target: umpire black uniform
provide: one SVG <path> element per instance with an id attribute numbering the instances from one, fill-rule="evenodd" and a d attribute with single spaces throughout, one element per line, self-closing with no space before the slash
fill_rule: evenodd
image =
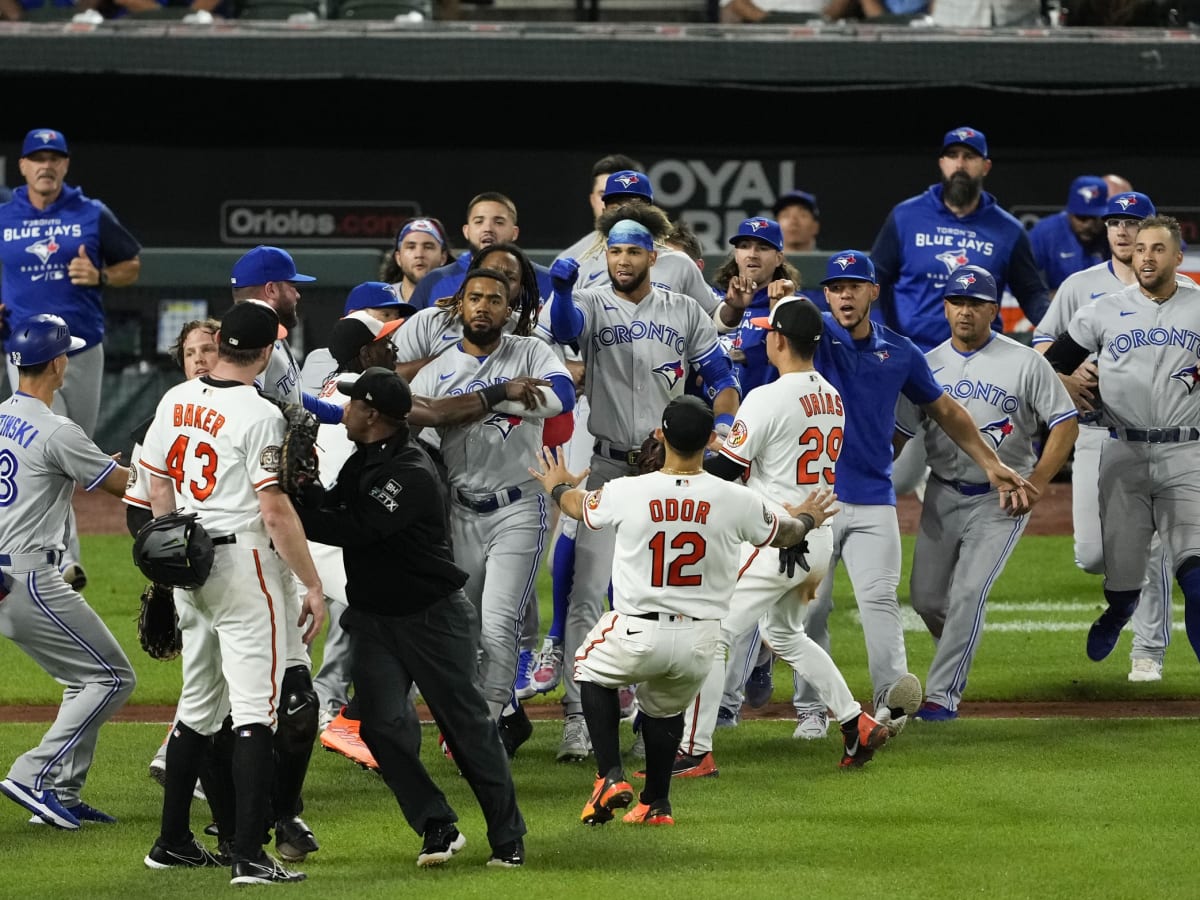
<path id="1" fill-rule="evenodd" d="M 407 417 L 413 401 L 406 381 L 390 370 L 374 366 L 354 380 L 338 381 L 338 389 L 351 398 L 342 421 L 358 448 L 341 469 L 335 486 L 318 499 L 307 497 L 297 508 L 309 540 L 343 547 L 348 607 L 340 622 L 350 639 L 351 671 L 361 716 L 361 734 L 411 827 L 425 838 L 418 865 L 442 864 L 466 843 L 455 826 L 457 816 L 420 761 L 421 727 L 408 694 L 415 680 L 486 818 L 492 853 L 489 865 L 510 867 L 523 864 L 525 825 L 517 804 L 507 756 L 475 678 L 480 622 L 461 589 L 468 576 L 452 562 L 445 489 L 428 455 L 410 438 Z"/>

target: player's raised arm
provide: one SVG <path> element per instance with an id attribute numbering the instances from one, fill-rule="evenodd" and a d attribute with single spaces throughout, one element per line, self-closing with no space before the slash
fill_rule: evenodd
<path id="1" fill-rule="evenodd" d="M 576 487 L 588 477 L 590 468 L 577 475 L 572 473 L 565 466 L 565 453 L 563 448 L 555 448 L 543 447 L 538 456 L 538 466 L 529 468 L 529 472 L 541 483 L 543 490 L 557 502 L 562 512 L 574 519 L 581 520 L 583 515 L 583 499 L 588 491 Z"/>

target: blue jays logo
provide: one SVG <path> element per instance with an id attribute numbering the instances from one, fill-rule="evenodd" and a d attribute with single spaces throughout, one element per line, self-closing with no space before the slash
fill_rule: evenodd
<path id="1" fill-rule="evenodd" d="M 518 416 L 498 413 L 485 420 L 483 424 L 495 427 L 500 433 L 503 439 L 507 440 L 514 429 L 522 424 L 523 419 Z"/>
<path id="2" fill-rule="evenodd" d="M 615 178 L 623 187 L 628 188 L 634 184 L 640 183 L 640 179 L 635 175 L 625 175 Z"/>
<path id="3" fill-rule="evenodd" d="M 1093 185 L 1085 185 L 1075 192 L 1087 203 L 1090 204 L 1099 196 L 1099 191 L 1097 187 Z"/>
<path id="4" fill-rule="evenodd" d="M 678 360 L 662 364 L 651 371 L 663 376 L 666 381 L 668 389 L 674 388 L 684 376 L 684 368 L 682 360 Z"/>
<path id="5" fill-rule="evenodd" d="M 1014 428 L 1010 416 L 1005 418 L 988 423 L 982 426 L 980 430 L 985 439 L 989 441 L 994 450 L 998 450 L 1005 438 L 1013 432 Z"/>
<path id="6" fill-rule="evenodd" d="M 857 262 L 857 258 L 853 254 L 837 256 L 833 261 L 833 263 L 839 266 L 844 271 L 849 267 L 855 265 Z"/>
<path id="7" fill-rule="evenodd" d="M 747 224 L 752 231 L 756 233 L 760 230 L 768 227 L 768 222 L 762 219 L 756 219 L 754 220 L 750 220 Z"/>
<path id="8" fill-rule="evenodd" d="M 45 144 L 58 139 L 59 135 L 55 132 L 50 130 L 37 131 L 33 136 Z"/>
<path id="9" fill-rule="evenodd" d="M 935 258 L 946 266 L 948 274 L 959 268 L 969 263 L 969 259 L 961 248 L 954 250 L 948 250 L 938 254 Z"/>
<path id="10" fill-rule="evenodd" d="M 874 354 L 881 363 L 890 358 L 889 352 L 885 350 L 880 351 L 876 351 Z"/>
<path id="11" fill-rule="evenodd" d="M 951 133 L 961 141 L 965 143 L 969 139 L 979 135 L 971 129 L 962 128 L 964 129 L 958 129 L 952 132 Z"/>
<path id="12" fill-rule="evenodd" d="M 1127 195 L 1114 198 L 1114 202 L 1120 206 L 1123 210 L 1128 211 L 1132 207 L 1137 206 L 1138 202 L 1137 197 L 1132 195 Z"/>
<path id="13" fill-rule="evenodd" d="M 1193 390 L 1200 381 L 1200 365 L 1193 365 L 1181 369 L 1170 376 L 1172 380 L 1177 380 L 1184 385 L 1188 393 L 1191 394 Z"/>
<path id="14" fill-rule="evenodd" d="M 53 237 L 48 237 L 25 248 L 27 252 L 35 254 L 44 265 L 51 256 L 58 251 L 60 247 Z"/>
<path id="15" fill-rule="evenodd" d="M 975 276 L 968 272 L 955 279 L 955 283 L 963 289 L 969 289 L 971 285 L 975 284 L 976 280 Z"/>

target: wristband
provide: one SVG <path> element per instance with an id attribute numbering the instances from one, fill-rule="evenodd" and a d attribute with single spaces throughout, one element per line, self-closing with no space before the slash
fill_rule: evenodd
<path id="1" fill-rule="evenodd" d="M 504 401 L 507 397 L 506 384 L 502 382 L 485 387 L 480 393 L 485 409 L 491 409 L 497 404 Z"/>
<path id="2" fill-rule="evenodd" d="M 805 513 L 801 513 L 796 516 L 797 520 L 802 522 L 805 526 L 805 530 L 806 534 L 815 527 L 815 519 L 809 514 Z"/>
<path id="3" fill-rule="evenodd" d="M 575 487 L 568 482 L 560 482 L 552 487 L 550 493 L 555 504 L 561 506 L 561 496 Z"/>
<path id="4" fill-rule="evenodd" d="M 108 278 L 107 273 L 102 269 L 98 269 L 98 286 L 101 287 L 107 286 L 108 282 Z"/>

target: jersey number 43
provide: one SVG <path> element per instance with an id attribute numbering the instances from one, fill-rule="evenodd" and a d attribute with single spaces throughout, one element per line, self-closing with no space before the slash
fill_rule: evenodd
<path id="1" fill-rule="evenodd" d="M 189 453 L 190 438 L 181 434 L 172 444 L 167 454 L 166 463 L 167 472 L 174 481 L 177 493 L 184 494 L 185 468 L 190 456 L 199 461 L 200 468 L 199 477 L 202 481 L 191 479 L 187 485 L 187 490 L 196 501 L 203 501 L 210 495 L 215 487 L 218 461 L 216 450 L 207 441 L 197 441 Z"/>

